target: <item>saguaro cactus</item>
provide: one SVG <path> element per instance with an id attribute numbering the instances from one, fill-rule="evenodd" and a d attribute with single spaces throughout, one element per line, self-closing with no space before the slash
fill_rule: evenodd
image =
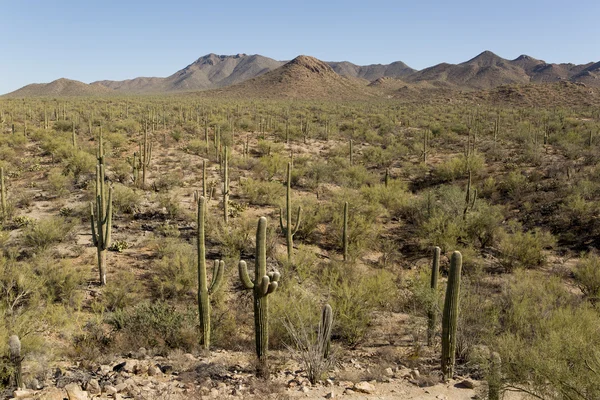
<path id="1" fill-rule="evenodd" d="M 206 200 L 204 196 L 199 196 L 197 203 L 197 234 L 198 278 L 198 296 L 199 318 L 202 331 L 202 340 L 203 348 L 208 350 L 210 346 L 210 296 L 218 290 L 222 282 L 224 269 L 224 261 L 220 260 L 215 260 L 211 284 L 209 286 L 207 282 L 206 264 L 205 255 L 205 229 L 204 225 L 206 210 Z"/>
<path id="2" fill-rule="evenodd" d="M 343 260 L 346 261 L 348 260 L 348 202 L 344 202 L 343 221 L 342 243 L 343 252 Z"/>
<path id="3" fill-rule="evenodd" d="M 322 347 L 322 355 L 323 359 L 327 359 L 329 357 L 330 349 L 330 342 L 332 329 L 333 319 L 333 313 L 332 308 L 328 303 L 323 307 L 319 333 L 321 335 L 319 339 Z"/>
<path id="4" fill-rule="evenodd" d="M 429 304 L 428 315 L 427 344 L 430 347 L 433 343 L 433 338 L 435 334 L 435 328 L 437 324 L 437 293 L 439 270 L 439 262 L 441 251 L 440 247 L 434 247 L 430 286 L 431 290 L 431 303 Z"/>
<path id="5" fill-rule="evenodd" d="M 490 364 L 489 371 L 487 379 L 488 385 L 488 400 L 500 400 L 501 396 L 502 385 L 501 362 L 501 358 L 498 352 L 492 352 L 490 359 Z"/>
<path id="6" fill-rule="evenodd" d="M 150 165 L 152 153 L 152 142 L 148 142 L 148 138 L 147 125 L 146 125 L 143 138 L 143 142 L 139 144 L 139 149 L 140 161 L 142 169 L 142 188 L 146 188 L 146 183 L 147 169 Z"/>
<path id="7" fill-rule="evenodd" d="M 278 282 L 281 275 L 277 272 L 266 273 L 266 235 L 267 221 L 266 217 L 261 217 L 258 222 L 256 237 L 256 253 L 254 283 L 252 282 L 248 274 L 246 262 L 242 261 L 239 262 L 239 273 L 240 279 L 245 289 L 253 289 L 256 351 L 260 366 L 258 371 L 259 377 L 268 378 L 269 374 L 267 355 L 268 355 L 268 295 L 276 291 L 278 287 Z"/>
<path id="8" fill-rule="evenodd" d="M 301 207 L 298 207 L 296 219 L 296 224 L 292 226 L 292 220 L 291 216 L 292 212 L 291 203 L 291 171 L 292 167 L 290 162 L 288 162 L 287 169 L 286 196 L 286 209 L 285 213 L 286 217 L 286 222 L 285 227 L 283 221 L 283 213 L 281 207 L 279 216 L 280 226 L 282 231 L 286 237 L 287 253 L 288 262 L 292 262 L 293 242 L 293 236 L 297 233 L 301 219 Z"/>
<path id="9" fill-rule="evenodd" d="M 451 262 L 446 292 L 442 323 L 442 352 L 441 361 L 442 373 L 445 380 L 452 379 L 454 372 L 457 328 L 459 308 L 459 297 L 462 262 L 462 256 L 460 252 L 456 251 L 451 255 Z"/>
<path id="10" fill-rule="evenodd" d="M 465 196 L 465 205 L 463 213 L 463 219 L 466 219 L 468 212 L 474 209 L 477 197 L 477 189 L 472 190 L 471 178 L 472 174 L 470 168 L 468 171 L 468 178 Z"/>
<path id="11" fill-rule="evenodd" d="M 7 196 L 5 183 L 4 176 L 4 168 L 0 166 L 0 203 L 1 209 L 0 211 L 1 221 L 4 222 L 6 221 L 8 215 L 7 200 Z"/>
<path id="12" fill-rule="evenodd" d="M 21 345 L 20 339 L 17 335 L 13 335 L 9 337 L 9 343 L 10 359 L 14 369 L 14 373 L 13 377 L 14 383 L 19 388 L 23 387 L 22 370 Z"/>
<path id="13" fill-rule="evenodd" d="M 223 214 L 224 222 L 227 223 L 229 218 L 229 210 L 228 206 L 229 200 L 229 185 L 228 162 L 228 147 L 225 145 L 223 155 Z"/>
<path id="14" fill-rule="evenodd" d="M 104 164 L 98 164 L 96 167 L 96 200 L 95 204 L 90 201 L 90 215 L 93 244 L 97 249 L 99 273 L 101 285 L 106 285 L 106 253 L 111 241 L 112 207 L 112 188 L 108 188 L 108 199 L 106 199 L 106 189 L 104 181 Z"/>

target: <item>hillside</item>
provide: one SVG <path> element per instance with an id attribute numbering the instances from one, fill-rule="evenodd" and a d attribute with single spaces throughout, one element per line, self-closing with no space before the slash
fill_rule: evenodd
<path id="1" fill-rule="evenodd" d="M 339 75 L 326 63 L 313 57 L 301 55 L 279 68 L 256 78 L 228 87 L 221 91 L 215 91 L 207 92 L 206 95 L 216 95 L 230 97 L 287 98 L 310 99 L 351 99 L 366 98 L 375 96 L 376 92 L 367 87 L 364 81 Z"/>
<path id="2" fill-rule="evenodd" d="M 111 93 L 111 90 L 97 84 L 88 84 L 78 81 L 62 78 L 46 84 L 31 84 L 5 95 L 7 97 L 38 97 L 55 96 L 59 97 L 66 96 L 91 96 L 102 95 Z"/>
<path id="3" fill-rule="evenodd" d="M 152 93 L 201 90 L 212 89 L 232 85 L 260 75 L 275 69 L 284 64 L 282 62 L 258 55 L 237 54 L 232 56 L 218 55 L 211 53 L 200 58 L 186 67 L 165 78 L 138 78 L 122 81 L 98 81 L 97 83 L 113 90 L 124 93 Z"/>
<path id="4" fill-rule="evenodd" d="M 345 61 L 341 62 L 326 62 L 337 74 L 344 76 L 364 79 L 371 81 L 386 77 L 391 78 L 401 78 L 417 71 L 415 69 L 411 68 L 401 61 L 397 61 L 387 65 L 377 64 L 361 66 L 348 62 Z"/>

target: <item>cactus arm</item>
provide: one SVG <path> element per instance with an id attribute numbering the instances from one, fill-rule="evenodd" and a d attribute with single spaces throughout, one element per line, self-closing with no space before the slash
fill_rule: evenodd
<path id="1" fill-rule="evenodd" d="M 296 223 L 293 230 L 292 235 L 293 236 L 296 234 L 299 228 L 301 221 L 301 213 L 302 209 L 301 206 L 299 206 L 297 212 L 296 219 Z"/>
<path id="2" fill-rule="evenodd" d="M 322 355 L 323 359 L 327 359 L 329 357 L 330 349 L 330 343 L 332 328 L 333 318 L 333 314 L 332 307 L 327 303 L 323 308 L 320 329 L 319 331 L 321 335 L 320 339 L 320 343 L 322 347 Z"/>
<path id="3" fill-rule="evenodd" d="M 94 207 L 94 203 L 90 201 L 90 213 L 91 227 L 93 244 L 95 247 L 98 246 L 98 240 L 96 232 L 95 221 Z"/>
<path id="4" fill-rule="evenodd" d="M 279 221 L 282 232 L 285 234 L 286 230 L 284 226 L 283 219 L 283 214 L 281 206 L 279 209 Z"/>
<path id="5" fill-rule="evenodd" d="M 209 294 L 212 294 L 219 290 L 221 284 L 223 279 L 224 269 L 225 264 L 223 260 L 215 260 L 212 279 L 211 284 L 209 290 Z"/>
<path id="6" fill-rule="evenodd" d="M 111 242 L 112 220 L 112 189 L 113 188 L 109 187 L 108 194 L 108 201 L 105 220 L 105 236 L 103 245 L 105 250 L 110 246 Z"/>
<path id="7" fill-rule="evenodd" d="M 238 265 L 238 269 L 240 278 L 245 289 L 252 289 L 254 288 L 254 284 L 250 279 L 247 269 L 247 265 L 245 261 L 240 261 Z"/>
<path id="8" fill-rule="evenodd" d="M 274 292 L 278 289 L 278 282 L 276 281 L 272 281 L 274 282 L 270 282 L 267 288 L 267 290 L 265 294 L 270 294 Z"/>
<path id="9" fill-rule="evenodd" d="M 270 284 L 270 278 L 267 276 L 263 276 L 260 285 L 260 290 L 262 294 L 263 295 L 269 294 L 268 293 L 268 292 Z"/>

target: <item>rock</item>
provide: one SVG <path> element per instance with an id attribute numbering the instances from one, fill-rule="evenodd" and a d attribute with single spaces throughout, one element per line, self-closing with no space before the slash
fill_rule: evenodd
<path id="1" fill-rule="evenodd" d="M 335 392 L 333 391 L 329 392 L 324 396 L 327 399 L 331 399 L 335 398 Z"/>
<path id="2" fill-rule="evenodd" d="M 156 366 L 152 366 L 148 367 L 148 372 L 147 372 L 149 376 L 154 376 L 159 375 L 162 373 L 161 369 Z"/>
<path id="3" fill-rule="evenodd" d="M 475 387 L 475 383 L 472 381 L 468 379 L 465 379 L 458 383 L 454 385 L 454 386 L 458 388 L 469 389 L 474 389 Z"/>
<path id="4" fill-rule="evenodd" d="M 369 394 L 371 394 L 375 392 L 375 387 L 371 383 L 364 381 L 363 381 L 354 385 L 353 390 L 359 392 Z"/>
<path id="5" fill-rule="evenodd" d="M 56 388 L 49 388 L 48 390 L 44 390 L 44 392 L 40 394 L 38 398 L 40 399 L 47 400 L 64 400 L 68 396 L 65 390 L 64 389 Z"/>
<path id="6" fill-rule="evenodd" d="M 131 360 L 127 360 L 125 363 L 125 365 L 122 370 L 128 373 L 134 373 L 135 370 L 137 365 L 137 361 Z"/>
<path id="7" fill-rule="evenodd" d="M 170 365 L 163 365 L 159 367 L 162 373 L 167 374 L 171 373 L 173 371 L 173 367 Z"/>
<path id="8" fill-rule="evenodd" d="M 339 381 L 338 384 L 340 387 L 347 388 L 352 388 L 354 385 L 354 383 L 350 381 Z"/>
<path id="9" fill-rule="evenodd" d="M 196 361 L 196 359 L 193 355 L 189 353 L 186 353 L 182 356 L 188 361 Z"/>
<path id="10" fill-rule="evenodd" d="M 82 390 L 80 386 L 76 383 L 71 383 L 67 385 L 66 384 L 65 388 L 69 400 L 87 400 L 88 398 L 88 394 L 87 392 Z"/>
<path id="11" fill-rule="evenodd" d="M 104 392 L 108 395 L 113 395 L 117 393 L 117 389 L 115 387 L 110 385 L 106 385 L 104 388 Z"/>
<path id="12" fill-rule="evenodd" d="M 306 386 L 302 386 L 300 390 L 304 393 L 308 393 L 309 392 L 309 388 Z"/>
<path id="13" fill-rule="evenodd" d="M 418 369 L 414 369 L 410 372 L 410 376 L 414 379 L 416 380 L 417 379 L 420 377 L 420 373 Z"/>
<path id="14" fill-rule="evenodd" d="M 393 372 L 392 368 L 389 367 L 384 370 L 384 374 L 389 377 L 393 377 L 394 375 L 394 370 Z"/>
<path id="15" fill-rule="evenodd" d="M 101 393 L 101 389 L 97 379 L 90 379 L 86 385 L 86 389 L 88 393 L 93 395 Z"/>
<path id="16" fill-rule="evenodd" d="M 115 386 L 116 392 L 121 392 L 127 389 L 128 386 L 127 383 L 123 382 L 121 383 L 120 383 Z"/>
<path id="17" fill-rule="evenodd" d="M 112 368 L 112 371 L 116 372 L 120 372 L 123 371 L 127 363 L 128 362 L 123 362 L 116 365 Z"/>
<path id="18" fill-rule="evenodd" d="M 32 378 L 26 385 L 28 389 L 36 390 L 40 390 L 42 387 L 39 382 L 36 378 Z"/>
<path id="19" fill-rule="evenodd" d="M 101 374 L 106 375 L 111 372 L 111 367 L 108 365 L 101 365 L 99 369 Z"/>
<path id="20" fill-rule="evenodd" d="M 33 396 L 34 392 L 33 390 L 27 389 L 18 389 L 13 392 L 13 397 L 17 399 L 22 399 Z"/>
<path id="21" fill-rule="evenodd" d="M 345 388 L 344 394 L 348 395 L 352 395 L 355 394 L 355 391 L 351 389 L 347 388 L 346 390 Z"/>

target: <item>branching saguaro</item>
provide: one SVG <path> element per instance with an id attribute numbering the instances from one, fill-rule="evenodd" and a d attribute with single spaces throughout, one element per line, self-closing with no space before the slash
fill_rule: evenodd
<path id="1" fill-rule="evenodd" d="M 451 255 L 451 263 L 448 278 L 442 322 L 442 344 L 441 367 L 444 380 L 448 380 L 452 378 L 454 374 L 457 332 L 458 315 L 459 311 L 459 298 L 462 262 L 462 256 L 460 252 L 456 251 Z"/>
<path id="2" fill-rule="evenodd" d="M 292 263 L 293 243 L 293 237 L 297 232 L 300 225 L 302 208 L 299 205 L 297 212 L 296 221 L 295 225 L 292 225 L 291 188 L 291 172 L 292 166 L 289 161 L 287 167 L 286 198 L 286 206 L 285 215 L 286 221 L 285 226 L 283 220 L 283 212 L 281 207 L 279 215 L 280 227 L 286 238 L 287 252 L 287 258 L 289 263 Z"/>
<path id="3" fill-rule="evenodd" d="M 106 189 L 105 178 L 104 152 L 101 132 L 100 132 L 97 156 L 98 160 L 98 164 L 96 167 L 96 181 L 95 196 L 96 194 L 95 204 L 90 201 L 90 213 L 91 229 L 93 244 L 97 249 L 98 265 L 101 285 L 106 285 L 106 254 L 111 241 L 112 209 L 112 188 Z"/>
<path id="4" fill-rule="evenodd" d="M 149 142 L 148 139 L 147 125 L 146 125 L 143 138 L 143 142 L 139 144 L 139 152 L 140 162 L 142 170 L 142 183 L 141 181 L 142 189 L 146 187 L 147 168 L 149 168 L 151 160 L 152 154 L 152 142 Z"/>
<path id="5" fill-rule="evenodd" d="M 208 350 L 210 347 L 210 296 L 218 290 L 223 280 L 224 270 L 224 261 L 220 260 L 215 260 L 211 284 L 209 286 L 207 280 L 206 266 L 205 233 L 206 200 L 204 196 L 199 196 L 196 192 L 198 198 L 197 205 L 197 227 L 198 285 L 198 301 L 200 325 L 202 332 L 202 344 L 204 349 Z"/>
<path id="6" fill-rule="evenodd" d="M 246 261 L 239 261 L 239 273 L 240 279 L 245 289 L 253 289 L 255 330 L 256 351 L 259 362 L 258 375 L 266 379 L 269 377 L 268 357 L 268 295 L 276 291 L 278 287 L 278 282 L 281 275 L 277 272 L 266 273 L 266 239 L 267 221 L 266 217 L 261 217 L 258 222 L 256 237 L 256 247 L 255 268 L 254 283 L 250 278 L 248 274 Z"/>

